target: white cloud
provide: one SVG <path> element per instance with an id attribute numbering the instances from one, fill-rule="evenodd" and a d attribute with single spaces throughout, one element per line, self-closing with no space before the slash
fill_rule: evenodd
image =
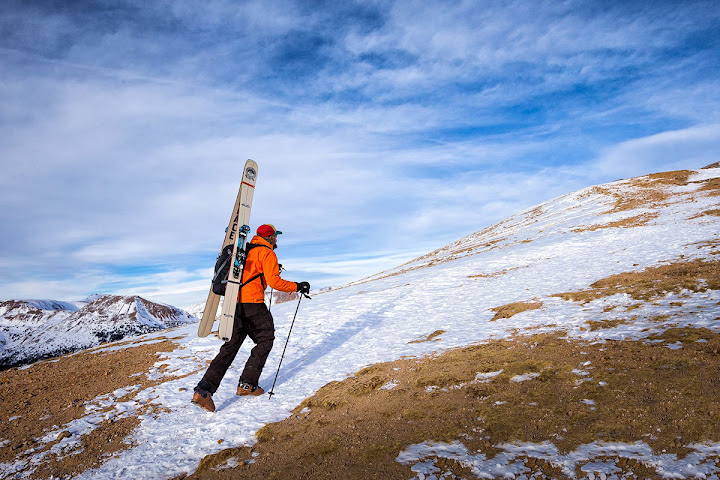
<path id="1" fill-rule="evenodd" d="M 606 178 L 625 178 L 663 171 L 686 169 L 697 169 L 718 161 L 720 149 L 720 124 L 714 124 L 664 132 L 642 138 L 630 140 L 608 148 L 593 166 L 597 173 Z"/>
<path id="2" fill-rule="evenodd" d="M 673 168 L 691 168 L 718 161 L 717 103 L 710 46 L 688 47 L 688 38 L 717 21 L 717 14 L 698 15 L 702 4 L 663 5 L 638 8 L 619 3 L 597 11 L 586 4 L 520 1 L 482 6 L 475 2 L 398 2 L 355 5 L 336 3 L 310 9 L 301 2 L 233 2 L 218 0 L 199 5 L 194 2 L 135 2 L 133 8 L 117 11 L 112 25 L 81 11 L 46 12 L 34 7 L 6 17 L 11 40 L 0 48 L 4 76 L 0 91 L 0 217 L 4 234 L 0 239 L 1 296 L 23 295 L 40 284 L 16 282 L 18 271 L 52 273 L 57 277 L 42 285 L 59 296 L 106 285 L 113 272 L 122 270 L 116 290 L 180 296 L 196 290 L 200 277 L 192 273 L 214 260 L 237 188 L 242 164 L 250 156 L 261 164 L 252 223 L 273 222 L 286 232 L 279 254 L 296 263 L 299 274 L 328 284 L 374 273 L 413 252 L 426 252 L 546 199 L 601 181 Z M 297 51 L 296 39 L 317 39 L 317 46 Z M 344 16 L 352 8 L 365 8 L 368 18 Z M 694 50 L 678 59 L 666 53 L 680 47 Z M 40 39 L 28 34 L 46 30 Z"/>

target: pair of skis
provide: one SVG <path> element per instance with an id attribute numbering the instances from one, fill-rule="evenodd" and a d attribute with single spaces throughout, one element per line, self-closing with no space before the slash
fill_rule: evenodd
<path id="1" fill-rule="evenodd" d="M 245 245 L 249 231 L 249 219 L 258 170 L 257 163 L 252 160 L 247 160 L 243 172 L 243 177 L 222 245 L 221 250 L 233 243 L 232 264 L 228 274 L 225 296 L 221 313 L 218 333 L 218 337 L 224 341 L 229 341 L 232 335 L 235 311 L 242 280 L 242 273 L 245 260 Z M 199 337 L 207 337 L 211 332 L 216 316 L 221 297 L 213 292 L 211 287 L 198 330 Z"/>

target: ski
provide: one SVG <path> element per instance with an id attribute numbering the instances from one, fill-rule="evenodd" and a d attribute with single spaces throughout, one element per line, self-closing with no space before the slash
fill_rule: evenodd
<path id="1" fill-rule="evenodd" d="M 258 170 L 257 162 L 248 159 L 243 170 L 243 176 L 221 248 L 221 252 L 228 245 L 233 245 L 233 256 L 234 262 L 244 262 L 244 258 L 238 258 L 244 256 L 244 245 L 249 228 L 248 226 L 252 201 Z M 220 320 L 220 327 L 218 331 L 218 336 L 225 341 L 229 340 L 232 334 L 234 313 L 239 289 L 239 285 L 231 282 L 239 282 L 242 271 L 241 263 L 238 275 L 234 275 L 238 268 L 236 264 L 230 269 L 226 293 Z M 205 337 L 211 333 L 220 303 L 221 296 L 214 293 L 210 288 L 202 318 L 198 330 L 198 336 Z M 225 313 L 231 312 L 229 320 Z"/>

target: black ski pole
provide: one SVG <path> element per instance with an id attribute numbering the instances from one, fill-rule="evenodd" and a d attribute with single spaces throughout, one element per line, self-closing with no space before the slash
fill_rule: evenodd
<path id="1" fill-rule="evenodd" d="M 285 353 L 296 317 L 299 309 L 300 303 L 304 295 L 309 299 L 312 297 L 303 293 L 301 293 L 291 325 L 281 357 L 276 374 L 272 387 L 268 394 L 271 400 L 274 393 L 274 389 L 284 357 Z"/>

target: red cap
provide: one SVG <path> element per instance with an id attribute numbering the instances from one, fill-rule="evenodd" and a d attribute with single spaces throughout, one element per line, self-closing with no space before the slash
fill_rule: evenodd
<path id="1" fill-rule="evenodd" d="M 273 225 L 269 224 L 265 224 L 258 227 L 257 231 L 257 235 L 261 237 L 268 237 L 274 235 L 278 235 L 282 233 L 282 232 L 277 230 Z"/>

